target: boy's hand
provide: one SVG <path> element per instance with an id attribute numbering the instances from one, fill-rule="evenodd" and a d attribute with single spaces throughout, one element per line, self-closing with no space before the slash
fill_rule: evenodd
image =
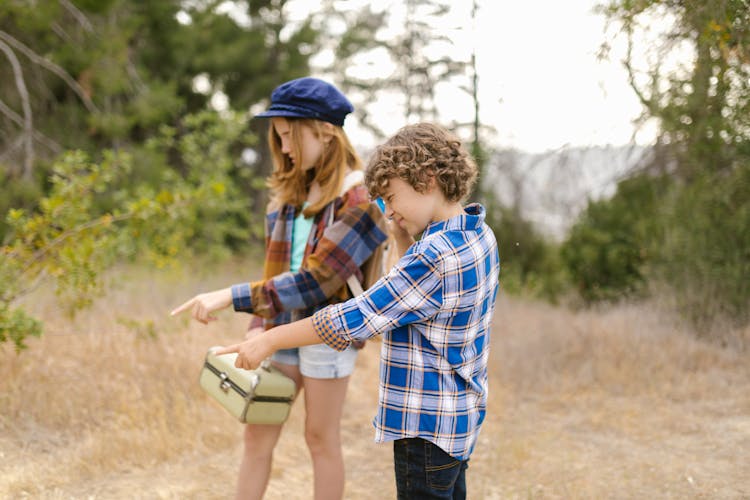
<path id="1" fill-rule="evenodd" d="M 257 368 L 261 362 L 274 353 L 268 341 L 268 335 L 263 333 L 257 333 L 244 342 L 217 349 L 214 353 L 217 355 L 232 353 L 238 353 L 235 363 L 235 367 L 251 370 Z"/>
<path id="2" fill-rule="evenodd" d="M 245 335 L 245 340 L 249 340 L 258 335 L 263 333 L 265 331 L 264 328 L 260 327 L 249 328 Z"/>
<path id="3" fill-rule="evenodd" d="M 206 324 L 211 321 L 215 321 L 217 318 L 210 314 L 213 312 L 228 307 L 232 302 L 231 288 L 227 288 L 216 291 L 200 294 L 171 311 L 172 316 L 192 308 L 192 317 L 201 323 Z"/>

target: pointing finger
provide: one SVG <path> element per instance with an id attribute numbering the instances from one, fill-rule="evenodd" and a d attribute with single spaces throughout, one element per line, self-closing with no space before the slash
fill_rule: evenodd
<path id="1" fill-rule="evenodd" d="M 170 315 L 173 316 L 182 312 L 190 308 L 194 303 L 196 299 L 192 298 L 178 307 L 171 311 Z"/>
<path id="2" fill-rule="evenodd" d="M 214 351 L 214 355 L 219 355 L 233 353 L 237 353 L 239 352 L 239 348 L 241 344 L 236 344 L 228 346 L 222 347 L 221 347 Z"/>

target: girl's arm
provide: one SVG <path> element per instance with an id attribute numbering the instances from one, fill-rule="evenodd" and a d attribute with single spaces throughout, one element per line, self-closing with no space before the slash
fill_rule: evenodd
<path id="1" fill-rule="evenodd" d="M 188 309 L 192 308 L 192 317 L 201 323 L 206 324 L 217 319 L 211 313 L 218 310 L 223 309 L 232 304 L 232 298 L 231 287 L 210 292 L 199 294 L 171 311 L 170 315 L 174 316 Z"/>
<path id="2" fill-rule="evenodd" d="M 192 317 L 205 324 L 216 319 L 211 313 L 233 305 L 235 311 L 247 312 L 266 318 L 272 318 L 284 311 L 306 308 L 325 301 L 345 284 L 353 269 L 359 267 L 387 237 L 384 218 L 377 207 L 371 205 L 364 195 L 359 196 L 352 190 L 347 202 L 351 204 L 331 227 L 327 228 L 315 252 L 308 256 L 306 266 L 296 273 L 287 272 L 266 280 L 243 284 L 198 295 L 173 310 L 170 314 L 175 315 L 192 308 Z"/>
<path id="3" fill-rule="evenodd" d="M 414 237 L 405 230 L 389 219 L 387 225 L 390 233 L 396 243 L 397 260 L 404 256 L 406 252 L 415 241 Z"/>

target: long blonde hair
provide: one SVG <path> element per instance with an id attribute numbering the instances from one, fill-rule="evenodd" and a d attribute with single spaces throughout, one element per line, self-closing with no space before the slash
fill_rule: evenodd
<path id="1" fill-rule="evenodd" d="M 321 197 L 317 202 L 305 208 L 303 213 L 307 217 L 316 214 L 339 195 L 347 169 L 362 170 L 363 165 L 342 127 L 334 125 L 330 141 L 326 143 L 317 164 L 306 172 L 300 162 L 295 165 L 281 150 L 281 140 L 272 124 L 267 135 L 273 160 L 274 168 L 267 182 L 271 192 L 271 200 L 274 205 L 290 204 L 299 207 L 305 202 L 311 183 L 317 181 L 321 189 Z M 322 140 L 324 134 L 323 123 L 315 119 L 299 118 L 287 118 L 290 129 L 292 156 L 301 159 L 301 127 L 308 126 L 317 138 Z"/>

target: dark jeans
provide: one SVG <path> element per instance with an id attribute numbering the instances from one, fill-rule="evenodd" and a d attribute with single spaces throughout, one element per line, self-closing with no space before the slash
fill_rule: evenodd
<path id="1" fill-rule="evenodd" d="M 451 456 L 434 444 L 421 438 L 409 438 L 394 441 L 394 459 L 397 493 L 398 500 L 437 499 L 466 499 L 465 471 L 468 466 L 468 461 L 460 461 Z"/>

